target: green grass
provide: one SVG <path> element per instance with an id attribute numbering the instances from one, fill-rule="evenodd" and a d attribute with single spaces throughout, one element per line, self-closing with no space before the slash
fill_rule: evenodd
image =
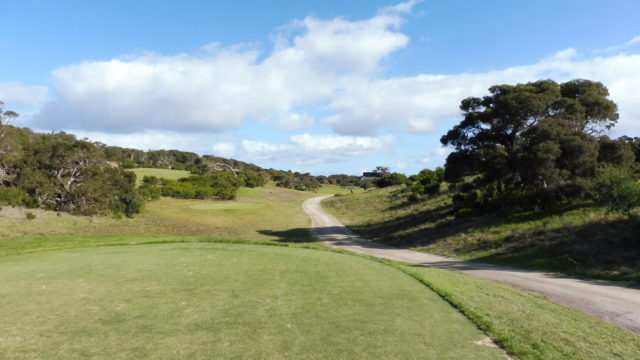
<path id="1" fill-rule="evenodd" d="M 640 224 L 619 215 L 607 214 L 604 209 L 585 203 L 576 205 L 552 212 L 507 214 L 491 213 L 456 219 L 450 197 L 446 194 L 409 203 L 406 194 L 396 187 L 369 191 L 351 196 L 328 199 L 323 203 L 326 209 L 357 232 L 374 240 L 401 247 L 464 259 L 530 269 L 565 273 L 578 276 L 640 284 L 640 247 L 637 242 Z"/>
<path id="2" fill-rule="evenodd" d="M 234 244 L 165 244 L 81 249 L 2 257 L 0 264 L 0 357 L 28 359 L 119 358 L 418 358 L 441 359 L 504 359 L 502 349 L 477 344 L 485 337 L 481 331 L 433 292 L 409 276 L 386 265 L 360 257 L 310 249 Z"/>
<path id="3" fill-rule="evenodd" d="M 191 205 L 191 208 L 201 210 L 240 210 L 257 209 L 262 208 L 266 206 L 266 204 L 260 203 L 235 202 L 215 202 L 213 203 L 201 204 L 197 204 Z"/>
<path id="4" fill-rule="evenodd" d="M 66 235 L 122 234 L 141 235 L 180 235 L 243 239 L 247 240 L 264 241 L 313 242 L 317 241 L 309 234 L 310 220 L 301 209 L 301 205 L 304 200 L 317 194 L 290 190 L 270 185 L 265 187 L 251 189 L 241 188 L 235 201 L 184 200 L 180 199 L 166 198 L 148 203 L 143 213 L 131 219 L 116 219 L 104 217 L 82 217 L 48 211 L 5 207 L 0 212 L 0 243 L 9 238 L 43 236 Z M 37 216 L 32 220 L 28 220 L 25 215 L 29 210 Z"/>
<path id="5" fill-rule="evenodd" d="M 144 176 L 154 176 L 160 178 L 175 180 L 188 177 L 192 174 L 189 171 L 183 170 L 157 169 L 158 168 L 135 168 L 129 170 L 136 174 L 137 182 L 140 185 Z"/>
<path id="6" fill-rule="evenodd" d="M 363 320 L 354 320 L 345 312 L 333 314 L 336 310 L 326 302 L 335 300 L 343 306 L 361 302 L 377 312 L 381 312 L 380 307 L 371 306 L 371 301 L 380 298 L 389 304 L 389 310 L 400 305 L 379 294 L 380 290 L 377 283 L 381 275 L 377 270 L 371 272 L 371 277 L 357 278 L 368 286 L 364 291 L 368 298 L 363 300 L 340 297 L 332 292 L 334 288 L 341 292 L 344 287 L 364 289 L 353 284 L 351 274 L 360 272 L 344 265 L 327 262 L 327 269 L 321 269 L 308 257 L 291 257 L 304 249 L 297 249 L 310 243 L 316 246 L 308 232 L 309 218 L 299 209 L 303 200 L 317 194 L 289 190 L 271 186 L 263 188 L 240 189 L 237 202 L 219 202 L 167 199 L 151 203 L 143 215 L 134 219 L 119 220 L 99 217 L 77 217 L 38 210 L 30 210 L 6 207 L 0 213 L 0 286 L 0 328 L 0 358 L 11 357 L 27 358 L 32 357 L 60 358 L 102 356 L 93 354 L 94 349 L 102 349 L 108 356 L 115 353 L 104 350 L 108 346 L 126 346 L 119 357 L 179 357 L 210 358 L 208 351 L 220 351 L 220 357 L 300 357 L 302 346 L 308 346 L 319 354 L 330 354 L 325 357 L 351 357 L 396 358 L 422 347 L 419 342 L 409 346 L 408 351 L 397 356 L 390 355 L 375 345 L 381 341 L 362 340 L 366 346 L 344 344 L 355 335 L 375 338 L 380 334 L 372 332 L 361 333 L 353 328 L 367 323 Z M 189 290 L 182 287 L 171 287 L 180 267 L 175 262 L 159 264 L 154 260 L 157 256 L 153 251 L 135 250 L 139 253 L 130 259 L 127 254 L 130 249 L 170 249 L 175 261 L 180 258 L 187 259 L 181 249 L 197 249 L 201 252 L 212 247 L 241 247 L 237 243 L 277 244 L 286 246 L 272 247 L 282 261 L 277 269 L 262 267 L 247 269 L 242 278 L 235 278 L 239 283 L 252 284 L 253 276 L 261 276 L 261 281 L 276 289 L 279 283 L 288 284 L 289 279 L 302 288 L 302 282 L 309 289 L 292 288 L 306 296 L 300 304 L 314 316 L 314 322 L 341 318 L 352 319 L 357 326 L 345 325 L 329 327 L 320 323 L 315 332 L 305 333 L 299 330 L 294 336 L 295 341 L 274 335 L 277 331 L 264 326 L 251 330 L 242 327 L 242 323 L 236 323 L 239 327 L 231 333 L 242 337 L 237 341 L 231 341 L 231 335 L 223 338 L 222 345 L 204 345 L 204 335 L 213 328 L 199 328 L 191 322 L 182 323 L 178 320 L 179 308 L 172 303 L 180 293 Z M 432 288 L 458 308 L 512 353 L 523 359 L 572 358 L 606 359 L 610 358 L 637 359 L 640 352 L 638 337 L 605 323 L 548 301 L 541 297 L 491 282 L 443 270 L 421 268 L 392 264 L 396 268 L 406 272 L 427 286 Z M 402 196 L 393 189 L 378 189 L 368 193 L 331 199 L 330 204 L 337 200 L 332 207 L 332 212 L 345 212 L 351 221 L 373 220 L 364 229 L 376 227 L 381 231 L 389 228 L 379 226 L 387 224 L 399 225 L 398 214 L 416 213 L 420 215 L 401 219 L 410 225 L 414 221 L 424 221 L 425 217 L 441 215 L 442 208 L 447 206 L 447 199 L 442 197 L 435 200 L 413 204 L 402 202 Z M 139 311 L 127 313 L 118 318 L 117 298 L 128 295 L 118 291 L 116 284 L 126 288 L 125 279 L 134 279 L 140 287 L 139 292 L 130 292 L 150 301 L 145 307 L 139 300 L 131 300 L 139 308 L 143 308 L 155 319 L 160 319 L 190 335 L 188 339 L 171 332 L 164 324 L 155 325 Z M 440 346 L 438 342 L 429 342 L 429 339 L 438 339 L 442 334 L 429 337 L 440 328 L 451 338 L 449 349 L 457 349 L 457 333 L 448 326 L 450 320 L 434 317 L 432 323 L 411 312 L 411 317 L 415 317 L 434 329 L 420 330 L 431 347 Z M 134 278 L 138 272 L 117 264 L 120 257 L 135 269 L 142 270 L 145 275 L 157 271 L 165 276 L 152 277 L 153 281 L 148 284 L 157 284 L 167 278 L 166 289 L 172 293 L 164 302 L 157 292 L 145 293 L 142 277 Z M 212 269 L 208 269 L 202 262 L 194 261 L 193 274 L 204 270 L 211 281 L 204 284 L 200 281 L 198 288 L 205 288 L 220 281 L 212 271 L 228 276 L 239 262 L 228 264 L 223 260 L 211 262 Z M 102 284 L 113 292 L 113 297 L 105 295 L 101 298 L 72 298 L 80 290 L 93 288 L 83 286 L 79 279 L 93 279 L 98 287 Z M 237 291 L 233 293 L 235 297 L 249 296 L 258 303 L 244 314 L 236 307 L 233 315 L 240 319 L 246 319 L 251 316 L 268 316 L 267 310 L 256 311 L 261 309 L 258 294 L 271 294 L 270 292 Z M 101 309 L 108 312 L 108 317 L 91 318 L 92 328 L 82 327 L 81 319 L 92 314 L 93 308 L 88 309 L 84 300 L 101 301 Z M 451 308 L 441 308 L 430 300 L 432 295 L 428 290 L 425 295 L 429 304 L 419 306 L 427 317 L 435 316 L 430 309 L 447 315 Z M 308 345 L 307 340 L 315 337 L 316 341 L 322 341 L 323 336 L 342 339 L 341 343 L 327 342 L 322 347 L 318 344 Z M 135 336 L 122 340 L 119 334 L 130 334 L 134 331 L 139 332 L 148 331 L 144 341 L 136 342 Z M 395 345 L 385 342 L 386 351 L 405 351 L 403 342 L 401 338 Z M 156 354 L 157 349 L 168 349 L 164 344 L 174 344 L 173 348 L 181 352 L 163 356 Z M 447 358 L 435 349 L 433 353 L 423 353 L 403 357 Z M 326 253 L 356 262 L 369 260 L 362 257 L 340 255 L 324 250 L 316 253 Z M 294 300 L 295 315 L 301 323 L 307 324 L 312 321 L 297 313 L 304 313 Z M 277 312 L 279 318 L 288 308 L 288 302 L 280 302 L 281 309 L 268 308 Z M 109 246 L 122 245 L 155 244 L 160 243 L 183 243 L 172 245 L 118 246 L 118 250 Z M 216 309 L 207 309 L 212 317 L 224 318 L 226 312 L 221 313 Z M 418 331 L 415 325 L 401 321 L 393 326 L 409 326 L 409 332 Z M 105 265 L 101 265 L 100 255 L 104 252 L 113 254 Z M 62 296 L 49 304 L 49 291 L 56 289 L 58 295 Z M 167 340 L 171 334 L 188 345 L 191 351 L 172 340 Z M 450 215 L 444 215 L 442 224 L 427 223 L 436 228 L 451 221 Z M 49 322 L 62 321 L 58 324 L 63 331 L 55 333 Z M 482 358 L 470 353 L 457 353 L 459 358 Z M 48 284 L 39 284 L 38 280 L 49 275 L 53 276 Z M 32 211 L 37 217 L 32 220 L 26 220 L 25 211 Z M 188 276 L 175 281 L 187 286 L 191 280 Z M 159 265 L 158 269 L 141 269 L 147 263 Z M 30 335 L 15 335 L 24 326 L 32 326 L 23 332 Z M 21 289 L 23 297 L 13 296 L 13 289 Z M 383 330 L 394 336 L 396 330 L 383 326 Z M 331 350 L 333 346 L 349 355 L 343 356 Z M 407 297 L 412 303 L 423 304 L 412 295 Z M 406 292 L 394 288 L 391 292 L 399 291 L 400 297 L 406 297 Z M 81 342 L 67 341 L 72 336 L 78 337 Z M 16 321 L 17 314 L 23 314 L 24 320 Z M 248 338 L 257 346 L 249 349 Z M 248 246 L 244 249 L 266 248 L 262 246 Z M 38 356 L 37 351 L 50 351 L 45 355 Z M 312 337 L 300 339 L 295 337 L 307 334 Z M 108 323 L 112 318 L 117 318 L 120 322 Z M 234 245 L 210 244 L 219 242 L 230 243 Z M 156 286 L 154 291 L 164 291 L 162 287 Z M 217 208 L 222 204 L 228 204 L 226 209 Z M 260 258 L 265 255 L 258 251 L 255 255 Z M 352 346 L 352 350 L 343 350 L 346 345 Z M 417 235 L 413 234 L 411 228 L 405 235 Z M 226 298 L 231 307 L 234 300 Z M 328 287 L 316 287 L 318 282 Z M 162 312 L 162 306 L 167 306 L 167 312 Z M 169 309 L 178 315 L 168 315 Z M 235 350 L 228 350 L 235 345 L 240 346 Z M 95 270 L 109 267 L 110 271 Z M 76 262 L 85 257 L 87 262 Z M 318 310 L 318 304 L 323 304 L 322 310 Z M 118 333 L 108 331 L 113 327 Z M 15 316 L 11 309 L 18 309 Z M 81 315 L 76 311 L 87 310 Z M 216 268 L 219 262 L 224 268 Z M 311 297 L 311 289 L 317 292 Z M 17 276 L 24 271 L 25 277 Z M 292 255 L 281 255 L 290 251 Z M 562 218 L 565 222 L 572 217 Z M 247 275 L 251 280 L 243 280 Z M 368 320 L 373 315 L 365 315 Z M 34 351 L 33 355 L 28 355 L 29 351 Z M 347 211 L 356 208 L 357 212 Z M 279 271 L 286 268 L 292 271 Z M 386 262 L 378 261 L 380 266 Z M 290 278 L 297 272 L 301 274 Z M 6 301 L 20 303 L 15 305 Z M 52 288 L 49 284 L 58 284 Z M 94 335 L 90 340 L 88 334 Z M 95 331 L 106 331 L 102 334 Z M 255 351 L 266 351 L 259 354 Z M 407 332 L 399 332 L 405 336 Z M 106 339 L 104 343 L 98 339 Z M 307 266 L 312 273 L 307 272 Z M 185 263 L 191 265 L 191 261 Z"/>
<path id="7" fill-rule="evenodd" d="M 543 297 L 512 287 L 460 273 L 446 270 L 416 266 L 402 266 L 403 270 L 410 274 L 437 292 L 489 333 L 499 343 L 520 359 L 640 359 L 640 337 L 632 333 L 564 306 L 553 303 Z"/>
<path id="8" fill-rule="evenodd" d="M 331 194 L 342 195 L 347 195 L 357 193 L 361 193 L 365 191 L 362 188 L 353 186 L 349 187 L 345 187 L 333 185 L 325 185 L 320 186 L 322 187 L 316 191 L 316 194 L 321 195 L 327 195 Z"/>

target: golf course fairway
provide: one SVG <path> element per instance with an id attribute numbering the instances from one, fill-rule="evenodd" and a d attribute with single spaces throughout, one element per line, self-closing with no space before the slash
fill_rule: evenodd
<path id="1" fill-rule="evenodd" d="M 360 257 L 321 250 L 276 246 L 204 243 L 178 243 L 73 249 L 2 257 L 0 265 L 0 358 L 46 359 L 101 358 L 359 358 L 505 359 L 505 351 L 490 344 L 480 330 L 442 299 L 417 281 L 392 267 Z"/>

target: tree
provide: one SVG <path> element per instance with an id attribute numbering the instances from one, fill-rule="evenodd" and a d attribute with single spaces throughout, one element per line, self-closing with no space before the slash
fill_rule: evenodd
<path id="1" fill-rule="evenodd" d="M 19 114 L 13 111 L 9 110 L 4 111 L 4 102 L 0 101 L 0 138 L 1 140 L 4 134 L 4 127 L 8 125 L 15 119 L 20 116 L 19 115 Z"/>
<path id="2" fill-rule="evenodd" d="M 0 101 L 0 187 L 4 184 L 11 184 L 16 176 L 15 170 L 7 163 L 4 154 L 10 151 L 10 141 L 5 140 L 5 133 L 7 132 L 7 128 L 10 122 L 20 116 L 16 112 L 9 110 L 4 111 L 4 102 Z"/>
<path id="3" fill-rule="evenodd" d="M 586 194 L 589 190 L 588 179 L 594 177 L 598 156 L 598 143 L 596 137 L 612 127 L 618 119 L 617 105 L 608 98 L 608 91 L 602 83 L 585 80 L 575 80 L 560 84 L 550 80 L 543 80 L 530 83 L 514 85 L 497 85 L 489 88 L 490 95 L 481 98 L 473 97 L 462 100 L 460 108 L 465 118 L 441 138 L 441 144 L 456 148 L 448 157 L 445 167 L 445 180 L 456 183 L 464 178 L 472 178 L 478 188 L 482 190 L 479 200 L 486 203 L 502 197 L 505 193 L 531 195 L 533 199 L 543 199 L 547 202 Z"/>
<path id="4" fill-rule="evenodd" d="M 628 168 L 635 162 L 636 158 L 632 144 L 624 140 L 625 139 L 612 140 L 607 136 L 602 136 L 599 140 L 599 147 L 598 162 L 606 163 L 623 168 Z"/>

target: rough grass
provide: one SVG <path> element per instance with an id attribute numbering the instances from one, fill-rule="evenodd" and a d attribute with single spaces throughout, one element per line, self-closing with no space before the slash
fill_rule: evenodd
<path id="1" fill-rule="evenodd" d="M 235 201 L 186 200 L 166 198 L 148 203 L 143 213 L 132 219 L 116 219 L 104 217 L 82 217 L 48 211 L 5 207 L 0 212 L 0 242 L 5 238 L 64 235 L 89 234 L 175 235 L 201 236 L 266 241 L 315 242 L 309 231 L 310 219 L 301 209 L 301 202 L 317 194 L 292 190 L 270 186 L 251 189 L 241 188 Z M 25 215 L 29 210 L 37 216 L 32 220 L 28 220 Z"/>
<path id="2" fill-rule="evenodd" d="M 157 169 L 158 168 L 135 168 L 129 170 L 136 174 L 136 179 L 138 184 L 141 184 L 144 176 L 154 176 L 160 178 L 175 180 L 188 177 L 192 174 L 189 171 L 183 170 Z"/>
<path id="3" fill-rule="evenodd" d="M 640 337 L 632 333 L 564 306 L 553 303 L 543 297 L 515 288 L 453 271 L 417 266 L 402 266 L 404 270 L 437 292 L 489 333 L 499 343 L 520 359 L 640 359 Z"/>
<path id="4" fill-rule="evenodd" d="M 362 188 L 354 186 L 345 187 L 333 185 L 325 185 L 327 184 L 321 186 L 316 192 L 316 194 L 321 195 L 327 195 L 332 194 L 341 195 L 345 195 L 365 192 Z"/>
<path id="5" fill-rule="evenodd" d="M 119 358 L 402 358 L 455 359 L 504 359 L 504 351 L 481 344 L 485 334 L 434 293 L 407 275 L 383 264 L 359 257 L 309 249 L 230 244 L 165 244 L 81 249 L 2 257 L 0 263 L 0 357 L 28 359 Z"/>
<path id="6" fill-rule="evenodd" d="M 567 273 L 580 276 L 640 284 L 640 236 L 640 224 L 619 215 L 606 214 L 604 209 L 588 204 L 577 204 L 554 212 L 506 214 L 484 214 L 456 219 L 449 195 L 445 194 L 432 198 L 426 198 L 416 202 L 408 202 L 406 195 L 400 187 L 374 190 L 352 196 L 332 198 L 324 202 L 325 208 L 347 225 L 364 236 L 383 243 L 464 259 L 538 270 Z"/>

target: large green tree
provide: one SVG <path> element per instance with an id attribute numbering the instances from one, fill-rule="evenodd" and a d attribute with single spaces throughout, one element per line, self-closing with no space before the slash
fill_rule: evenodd
<path id="1" fill-rule="evenodd" d="M 504 193 L 533 195 L 532 198 L 545 202 L 569 196 L 574 197 L 585 193 L 589 187 L 589 179 L 594 177 L 599 154 L 597 137 L 615 125 L 618 118 L 617 105 L 608 98 L 608 90 L 602 83 L 586 80 L 575 80 L 559 84 L 551 80 L 542 80 L 525 84 L 492 86 L 489 90 L 490 94 L 481 98 L 473 97 L 462 100 L 460 108 L 465 116 L 462 121 L 441 138 L 441 144 L 454 147 L 446 162 L 445 177 L 449 182 L 457 182 L 463 179 L 472 179 L 480 191 L 479 199 L 486 201 L 502 197 Z M 626 161 L 625 155 L 613 161 Z"/>

